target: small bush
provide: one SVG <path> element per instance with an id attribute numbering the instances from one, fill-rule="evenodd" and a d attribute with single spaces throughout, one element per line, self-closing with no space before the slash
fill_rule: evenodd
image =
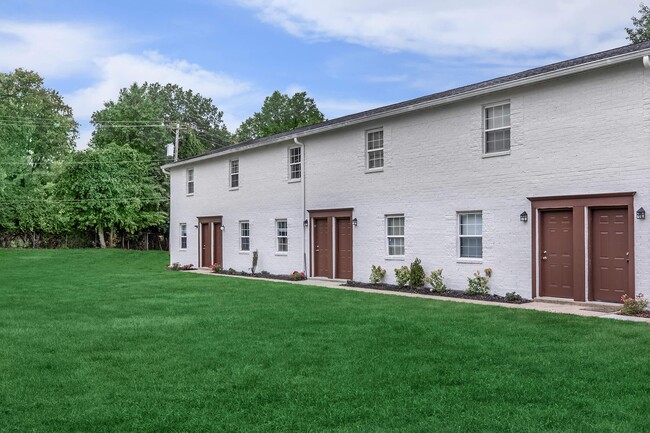
<path id="1" fill-rule="evenodd" d="M 425 272 L 421 264 L 421 260 L 416 257 L 415 261 L 411 263 L 409 279 L 409 285 L 413 288 L 419 288 L 424 286 L 426 278 Z"/>
<path id="2" fill-rule="evenodd" d="M 396 280 L 399 287 L 403 287 L 407 286 L 410 280 L 410 271 L 409 267 L 405 266 L 401 266 L 403 267 L 397 268 L 395 270 Z"/>
<path id="3" fill-rule="evenodd" d="M 468 277 L 468 286 L 466 289 L 466 293 L 473 295 L 485 295 L 489 294 L 489 288 L 488 284 L 489 280 L 492 275 L 492 268 L 487 268 L 484 270 L 485 276 L 481 275 L 480 271 L 476 271 L 473 275 L 473 279 Z"/>
<path id="4" fill-rule="evenodd" d="M 386 272 L 387 271 L 380 266 L 378 266 L 372 265 L 371 269 L 370 280 L 371 283 L 376 284 L 381 283 L 385 277 Z"/>
<path id="5" fill-rule="evenodd" d="M 175 271 L 179 271 L 181 267 L 180 263 L 179 262 L 175 262 L 170 265 L 166 266 L 167 269 Z"/>
<path id="6" fill-rule="evenodd" d="M 223 269 L 222 265 L 218 263 L 215 263 L 210 266 L 210 268 L 211 272 L 216 273 L 221 272 Z"/>
<path id="7" fill-rule="evenodd" d="M 304 272 L 294 271 L 291 275 L 291 279 L 296 281 L 305 280 L 306 278 Z"/>
<path id="8" fill-rule="evenodd" d="M 431 272 L 430 277 L 427 278 L 427 282 L 432 286 L 430 290 L 433 292 L 440 293 L 445 292 L 447 289 L 442 276 L 443 269 L 438 269 Z"/>
<path id="9" fill-rule="evenodd" d="M 508 301 L 513 302 L 522 300 L 522 299 L 521 295 L 520 295 L 515 292 L 507 292 L 505 295 L 505 299 Z"/>
<path id="10" fill-rule="evenodd" d="M 623 315 L 637 315 L 641 313 L 646 309 L 648 305 L 648 301 L 644 297 L 643 293 L 639 293 L 635 298 L 630 297 L 626 294 L 621 297 L 621 301 L 623 302 L 623 306 L 620 312 Z"/>

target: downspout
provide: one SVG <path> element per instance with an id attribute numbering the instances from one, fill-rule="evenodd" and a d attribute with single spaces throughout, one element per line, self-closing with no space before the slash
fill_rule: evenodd
<path id="1" fill-rule="evenodd" d="M 303 187 L 302 192 L 303 218 L 301 222 L 308 219 L 306 209 L 306 162 L 306 151 L 304 143 L 301 143 L 298 139 L 294 137 L 293 141 L 297 145 L 301 146 L 302 152 L 301 165 L 302 163 L 302 172 L 301 174 Z M 309 229 L 309 223 L 306 228 L 303 223 L 303 272 L 308 275 L 307 267 L 306 244 L 307 240 L 306 233 Z"/>

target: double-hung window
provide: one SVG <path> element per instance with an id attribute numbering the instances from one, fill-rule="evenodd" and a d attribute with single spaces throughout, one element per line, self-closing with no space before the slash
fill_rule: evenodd
<path id="1" fill-rule="evenodd" d="M 288 225 L 286 219 L 280 219 L 276 221 L 276 251 L 281 253 L 288 252 Z"/>
<path id="2" fill-rule="evenodd" d="M 405 252 L 405 240 L 404 236 L 405 220 L 403 215 L 387 215 L 386 218 L 387 251 L 389 256 L 403 256 Z"/>
<path id="3" fill-rule="evenodd" d="M 384 133 L 383 129 L 375 129 L 373 130 L 366 131 L 366 147 L 367 169 L 370 170 L 381 170 L 384 166 Z"/>
<path id="4" fill-rule="evenodd" d="M 230 164 L 229 185 L 232 190 L 233 189 L 239 188 L 239 160 L 237 159 L 232 159 L 234 160 L 230 160 Z"/>
<path id="5" fill-rule="evenodd" d="M 484 153 L 487 154 L 506 152 L 510 150 L 511 131 L 510 110 L 510 103 L 503 103 L 503 104 L 487 106 L 484 109 Z"/>
<path id="6" fill-rule="evenodd" d="M 459 258 L 469 258 L 478 259 L 482 258 L 482 212 L 463 212 L 458 214 Z"/>
<path id="7" fill-rule="evenodd" d="M 249 221 L 240 221 L 239 226 L 240 224 L 240 251 L 250 251 L 250 226 Z"/>
<path id="8" fill-rule="evenodd" d="M 290 147 L 289 150 L 289 181 L 296 181 L 301 179 L 302 170 L 302 151 L 301 147 Z"/>
<path id="9" fill-rule="evenodd" d="M 187 249 L 187 224 L 185 223 L 181 223 L 180 226 L 180 248 L 183 249 Z"/>
<path id="10" fill-rule="evenodd" d="M 194 194 L 194 169 L 187 169 L 186 172 L 186 195 L 190 195 Z"/>

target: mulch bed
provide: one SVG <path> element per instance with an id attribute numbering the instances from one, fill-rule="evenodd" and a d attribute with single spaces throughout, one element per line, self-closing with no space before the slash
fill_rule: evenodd
<path id="1" fill-rule="evenodd" d="M 472 295 L 460 290 L 448 290 L 439 293 L 430 291 L 428 288 L 423 288 L 415 289 L 408 287 L 400 287 L 396 285 L 386 284 L 380 284 L 364 283 L 348 280 L 344 286 L 380 290 L 384 290 L 407 293 L 412 293 L 431 296 L 468 299 L 501 303 L 522 304 L 532 302 L 532 300 L 527 299 L 513 300 L 509 300 L 502 296 L 496 295 Z"/>
<path id="2" fill-rule="evenodd" d="M 253 274 L 241 271 L 237 271 L 221 270 L 223 271 L 213 272 L 212 273 L 223 275 L 246 276 L 244 277 L 261 278 L 278 280 L 287 281 L 299 281 L 294 278 L 290 275 L 280 274 L 272 274 L 264 272 L 260 273 L 255 273 Z"/>
<path id="3" fill-rule="evenodd" d="M 644 311 L 640 313 L 632 315 L 626 315 L 632 317 L 650 318 L 650 311 Z M 619 313 L 619 315 L 625 315 L 620 313 Z"/>

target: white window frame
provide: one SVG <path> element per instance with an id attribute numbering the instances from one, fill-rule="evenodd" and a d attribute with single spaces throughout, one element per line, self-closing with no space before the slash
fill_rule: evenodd
<path id="1" fill-rule="evenodd" d="M 239 229 L 240 239 L 239 246 L 240 252 L 250 252 L 251 248 L 250 247 L 250 223 L 248 220 L 239 221 Z M 248 241 L 247 242 L 247 248 L 244 248 L 244 240 Z M 246 229 L 246 234 L 244 234 L 244 226 Z"/>
<path id="2" fill-rule="evenodd" d="M 482 106 L 483 130 L 483 156 L 497 156 L 510 154 L 512 143 L 512 137 L 510 136 L 508 143 L 508 149 L 488 152 L 487 143 L 488 145 L 488 134 L 493 132 L 504 131 L 509 131 L 511 135 L 511 125 L 512 125 L 511 118 L 511 105 L 510 101 L 502 101 Z M 488 118 L 487 116 L 488 110 L 498 107 L 503 107 L 508 105 L 508 123 L 498 127 L 488 128 Z"/>
<path id="3" fill-rule="evenodd" d="M 457 256 L 458 260 L 462 261 L 466 261 L 479 262 L 483 260 L 483 215 L 482 211 L 478 211 L 463 211 L 457 213 Z M 479 215 L 481 218 L 481 235 L 471 234 L 462 234 L 461 225 L 462 216 L 466 216 L 467 215 Z M 481 239 L 481 249 L 479 257 L 471 256 L 462 256 L 461 239 L 463 238 L 468 238 Z"/>
<path id="4" fill-rule="evenodd" d="M 370 129 L 365 131 L 364 140 L 365 157 L 366 165 L 366 170 L 370 172 L 383 171 L 385 164 L 385 155 L 384 151 L 385 137 L 385 132 L 383 127 Z M 370 149 L 370 135 L 381 131 L 381 147 Z M 370 167 L 371 155 L 379 152 L 381 153 L 381 167 Z"/>
<path id="5" fill-rule="evenodd" d="M 288 219 L 275 219 L 276 239 L 276 254 L 287 254 L 289 250 L 288 239 Z M 281 224 L 284 224 L 284 235 L 281 234 Z"/>
<path id="6" fill-rule="evenodd" d="M 229 160 L 229 189 L 234 190 L 239 189 L 240 183 L 240 167 L 239 158 Z M 237 169 L 236 171 L 233 171 L 233 163 L 236 163 Z M 236 180 L 236 182 L 233 181 Z"/>
<path id="7" fill-rule="evenodd" d="M 404 214 L 390 214 L 385 216 L 385 226 L 386 248 L 386 253 L 387 257 L 394 258 L 403 258 L 405 254 L 406 249 L 405 240 L 405 218 Z M 402 219 L 402 235 L 389 234 L 389 219 Z M 391 254 L 390 243 L 390 239 L 399 239 L 402 238 L 402 250 L 401 254 Z"/>
<path id="8" fill-rule="evenodd" d="M 302 146 L 293 146 L 288 148 L 288 176 L 289 182 L 300 182 L 302 178 Z M 298 162 L 292 162 L 292 151 L 298 150 Z M 293 177 L 294 173 L 294 168 L 297 168 L 298 177 Z"/>
<path id="9" fill-rule="evenodd" d="M 187 223 L 180 223 L 179 226 L 180 234 L 179 232 L 180 248 L 182 250 L 186 250 L 187 248 L 188 241 L 187 230 Z M 185 246 L 182 245 L 185 244 Z"/>
<path id="10" fill-rule="evenodd" d="M 191 196 L 189 195 L 194 195 L 195 187 L 194 172 L 194 168 L 189 168 L 187 169 L 186 170 L 186 195 Z"/>

